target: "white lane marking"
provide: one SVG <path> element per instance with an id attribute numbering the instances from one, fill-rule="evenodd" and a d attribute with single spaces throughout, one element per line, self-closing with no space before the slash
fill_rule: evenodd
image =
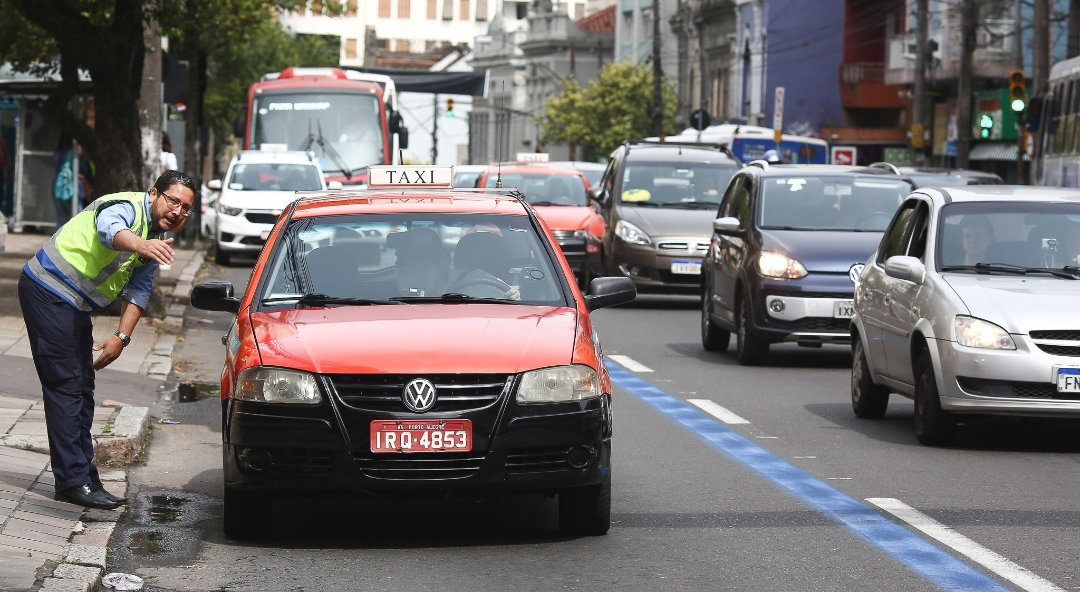
<path id="1" fill-rule="evenodd" d="M 625 355 L 607 355 L 606 357 L 617 363 L 632 372 L 654 372 L 652 369 Z"/>
<path id="2" fill-rule="evenodd" d="M 827 477 L 827 480 L 851 480 L 854 478 L 850 477 Z"/>
<path id="3" fill-rule="evenodd" d="M 991 550 L 982 546 L 950 528 L 894 498 L 869 498 L 865 500 L 892 514 L 927 535 L 933 538 L 1023 589 L 1029 592 L 1064 592 L 1063 589 Z"/>
<path id="4" fill-rule="evenodd" d="M 814 456 L 795 456 L 792 458 L 799 459 L 815 459 L 818 457 Z"/>
<path id="5" fill-rule="evenodd" d="M 749 424 L 750 422 L 721 406 L 710 400 L 702 399 L 689 399 L 686 401 L 699 408 L 723 422 L 727 424 Z"/>
<path id="6" fill-rule="evenodd" d="M 754 438 L 759 439 L 778 439 L 778 437 L 776 436 L 757 436 Z"/>

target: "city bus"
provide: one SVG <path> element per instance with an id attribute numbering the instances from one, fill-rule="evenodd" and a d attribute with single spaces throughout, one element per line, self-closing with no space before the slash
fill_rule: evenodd
<path id="1" fill-rule="evenodd" d="M 668 136 L 667 140 L 675 142 L 695 142 L 726 145 L 742 163 L 765 158 L 765 152 L 775 149 L 786 164 L 828 164 L 828 143 L 822 139 L 783 133 L 779 147 L 774 141 L 774 130 L 758 126 L 726 123 L 711 126 L 701 131 L 689 127 L 678 135 Z"/>
<path id="2" fill-rule="evenodd" d="M 1048 82 L 1048 93 L 1043 101 L 1038 129 L 1034 136 L 1035 146 L 1038 150 L 1038 161 L 1035 170 L 1035 185 L 1077 188 L 1080 177 L 1080 56 L 1054 64 Z"/>

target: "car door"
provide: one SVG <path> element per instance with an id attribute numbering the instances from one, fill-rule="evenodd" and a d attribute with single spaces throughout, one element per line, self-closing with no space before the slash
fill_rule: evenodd
<path id="1" fill-rule="evenodd" d="M 739 219 L 741 232 L 737 234 L 720 234 L 714 231 L 712 245 L 713 274 L 711 274 L 712 292 L 714 296 L 713 310 L 727 325 L 734 326 L 736 291 L 738 283 L 739 271 L 748 256 L 748 241 L 752 228 L 752 178 L 746 174 L 736 176 L 729 185 L 718 212 L 718 217 L 734 217 Z"/>
<path id="2" fill-rule="evenodd" d="M 865 344 L 870 354 L 869 360 L 873 365 L 872 371 L 892 377 L 887 365 L 886 347 L 883 341 L 892 333 L 885 331 L 886 314 L 885 310 L 891 303 L 889 278 L 884 271 L 884 262 L 891 256 L 902 254 L 918 201 L 913 199 L 905 202 L 898 210 L 883 237 L 874 259 L 870 261 L 864 274 L 861 279 L 860 292 L 859 313 L 862 318 Z"/>
<path id="3" fill-rule="evenodd" d="M 612 153 L 610 161 L 600 182 L 601 198 L 599 212 L 600 216 L 604 219 L 605 229 L 601 256 L 605 267 L 605 274 L 616 274 L 613 261 L 609 260 L 613 253 L 613 247 L 615 224 L 617 220 L 613 218 L 615 210 L 614 201 L 616 180 L 622 173 L 623 154 L 621 147 Z"/>
<path id="4" fill-rule="evenodd" d="M 910 349 L 910 336 L 919 317 L 916 301 L 923 286 L 909 280 L 890 277 L 886 276 L 885 305 L 882 310 L 883 318 L 882 326 L 886 363 L 891 377 L 906 384 L 913 384 L 914 379 Z M 919 200 L 915 207 L 906 235 L 902 242 L 903 246 L 900 254 L 919 258 L 925 264 L 924 256 L 929 225 L 929 206 L 926 202 Z"/>

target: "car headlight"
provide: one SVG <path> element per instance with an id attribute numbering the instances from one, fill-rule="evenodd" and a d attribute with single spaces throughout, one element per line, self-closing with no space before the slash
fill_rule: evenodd
<path id="1" fill-rule="evenodd" d="M 807 275 L 807 270 L 799 261 L 782 254 L 771 252 L 762 252 L 758 259 L 758 268 L 761 274 L 768 277 L 795 279 L 801 278 Z"/>
<path id="2" fill-rule="evenodd" d="M 255 367 L 243 370 L 238 377 L 233 397 L 237 399 L 277 403 L 292 403 L 313 404 L 321 402 L 321 396 L 314 376 L 308 373 L 275 368 Z"/>
<path id="3" fill-rule="evenodd" d="M 973 348 L 1015 350 L 1016 346 L 1010 334 L 1000 326 L 977 318 L 963 315 L 957 315 L 953 326 L 955 341 L 960 345 Z"/>
<path id="4" fill-rule="evenodd" d="M 230 216 L 238 216 L 243 212 L 242 208 L 227 206 L 219 202 L 218 203 L 220 213 Z"/>
<path id="5" fill-rule="evenodd" d="M 624 220 L 619 220 L 616 225 L 615 230 L 616 236 L 628 243 L 640 245 L 651 245 L 651 239 L 645 232 L 635 225 Z"/>
<path id="6" fill-rule="evenodd" d="M 598 375 L 593 369 L 582 365 L 569 365 L 536 370 L 525 373 L 517 390 L 516 399 L 517 403 L 554 403 L 580 400 L 598 397 L 601 395 Z"/>

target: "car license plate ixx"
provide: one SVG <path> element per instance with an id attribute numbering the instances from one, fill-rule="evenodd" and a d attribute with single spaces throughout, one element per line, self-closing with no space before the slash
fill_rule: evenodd
<path id="1" fill-rule="evenodd" d="M 854 306 L 854 300 L 840 300 L 833 303 L 833 318 L 850 318 L 853 316 Z"/>
<path id="2" fill-rule="evenodd" d="M 1059 367 L 1057 370 L 1057 392 L 1064 392 L 1075 393 L 1080 392 L 1080 368 L 1076 367 Z"/>
<path id="3" fill-rule="evenodd" d="M 671 273 L 676 274 L 685 274 L 700 275 L 701 271 L 701 260 L 672 260 L 671 265 Z"/>
<path id="4" fill-rule="evenodd" d="M 374 453 L 430 453 L 463 452 L 471 451 L 473 443 L 471 420 L 410 420 L 373 420 L 370 425 L 370 450 Z"/>

